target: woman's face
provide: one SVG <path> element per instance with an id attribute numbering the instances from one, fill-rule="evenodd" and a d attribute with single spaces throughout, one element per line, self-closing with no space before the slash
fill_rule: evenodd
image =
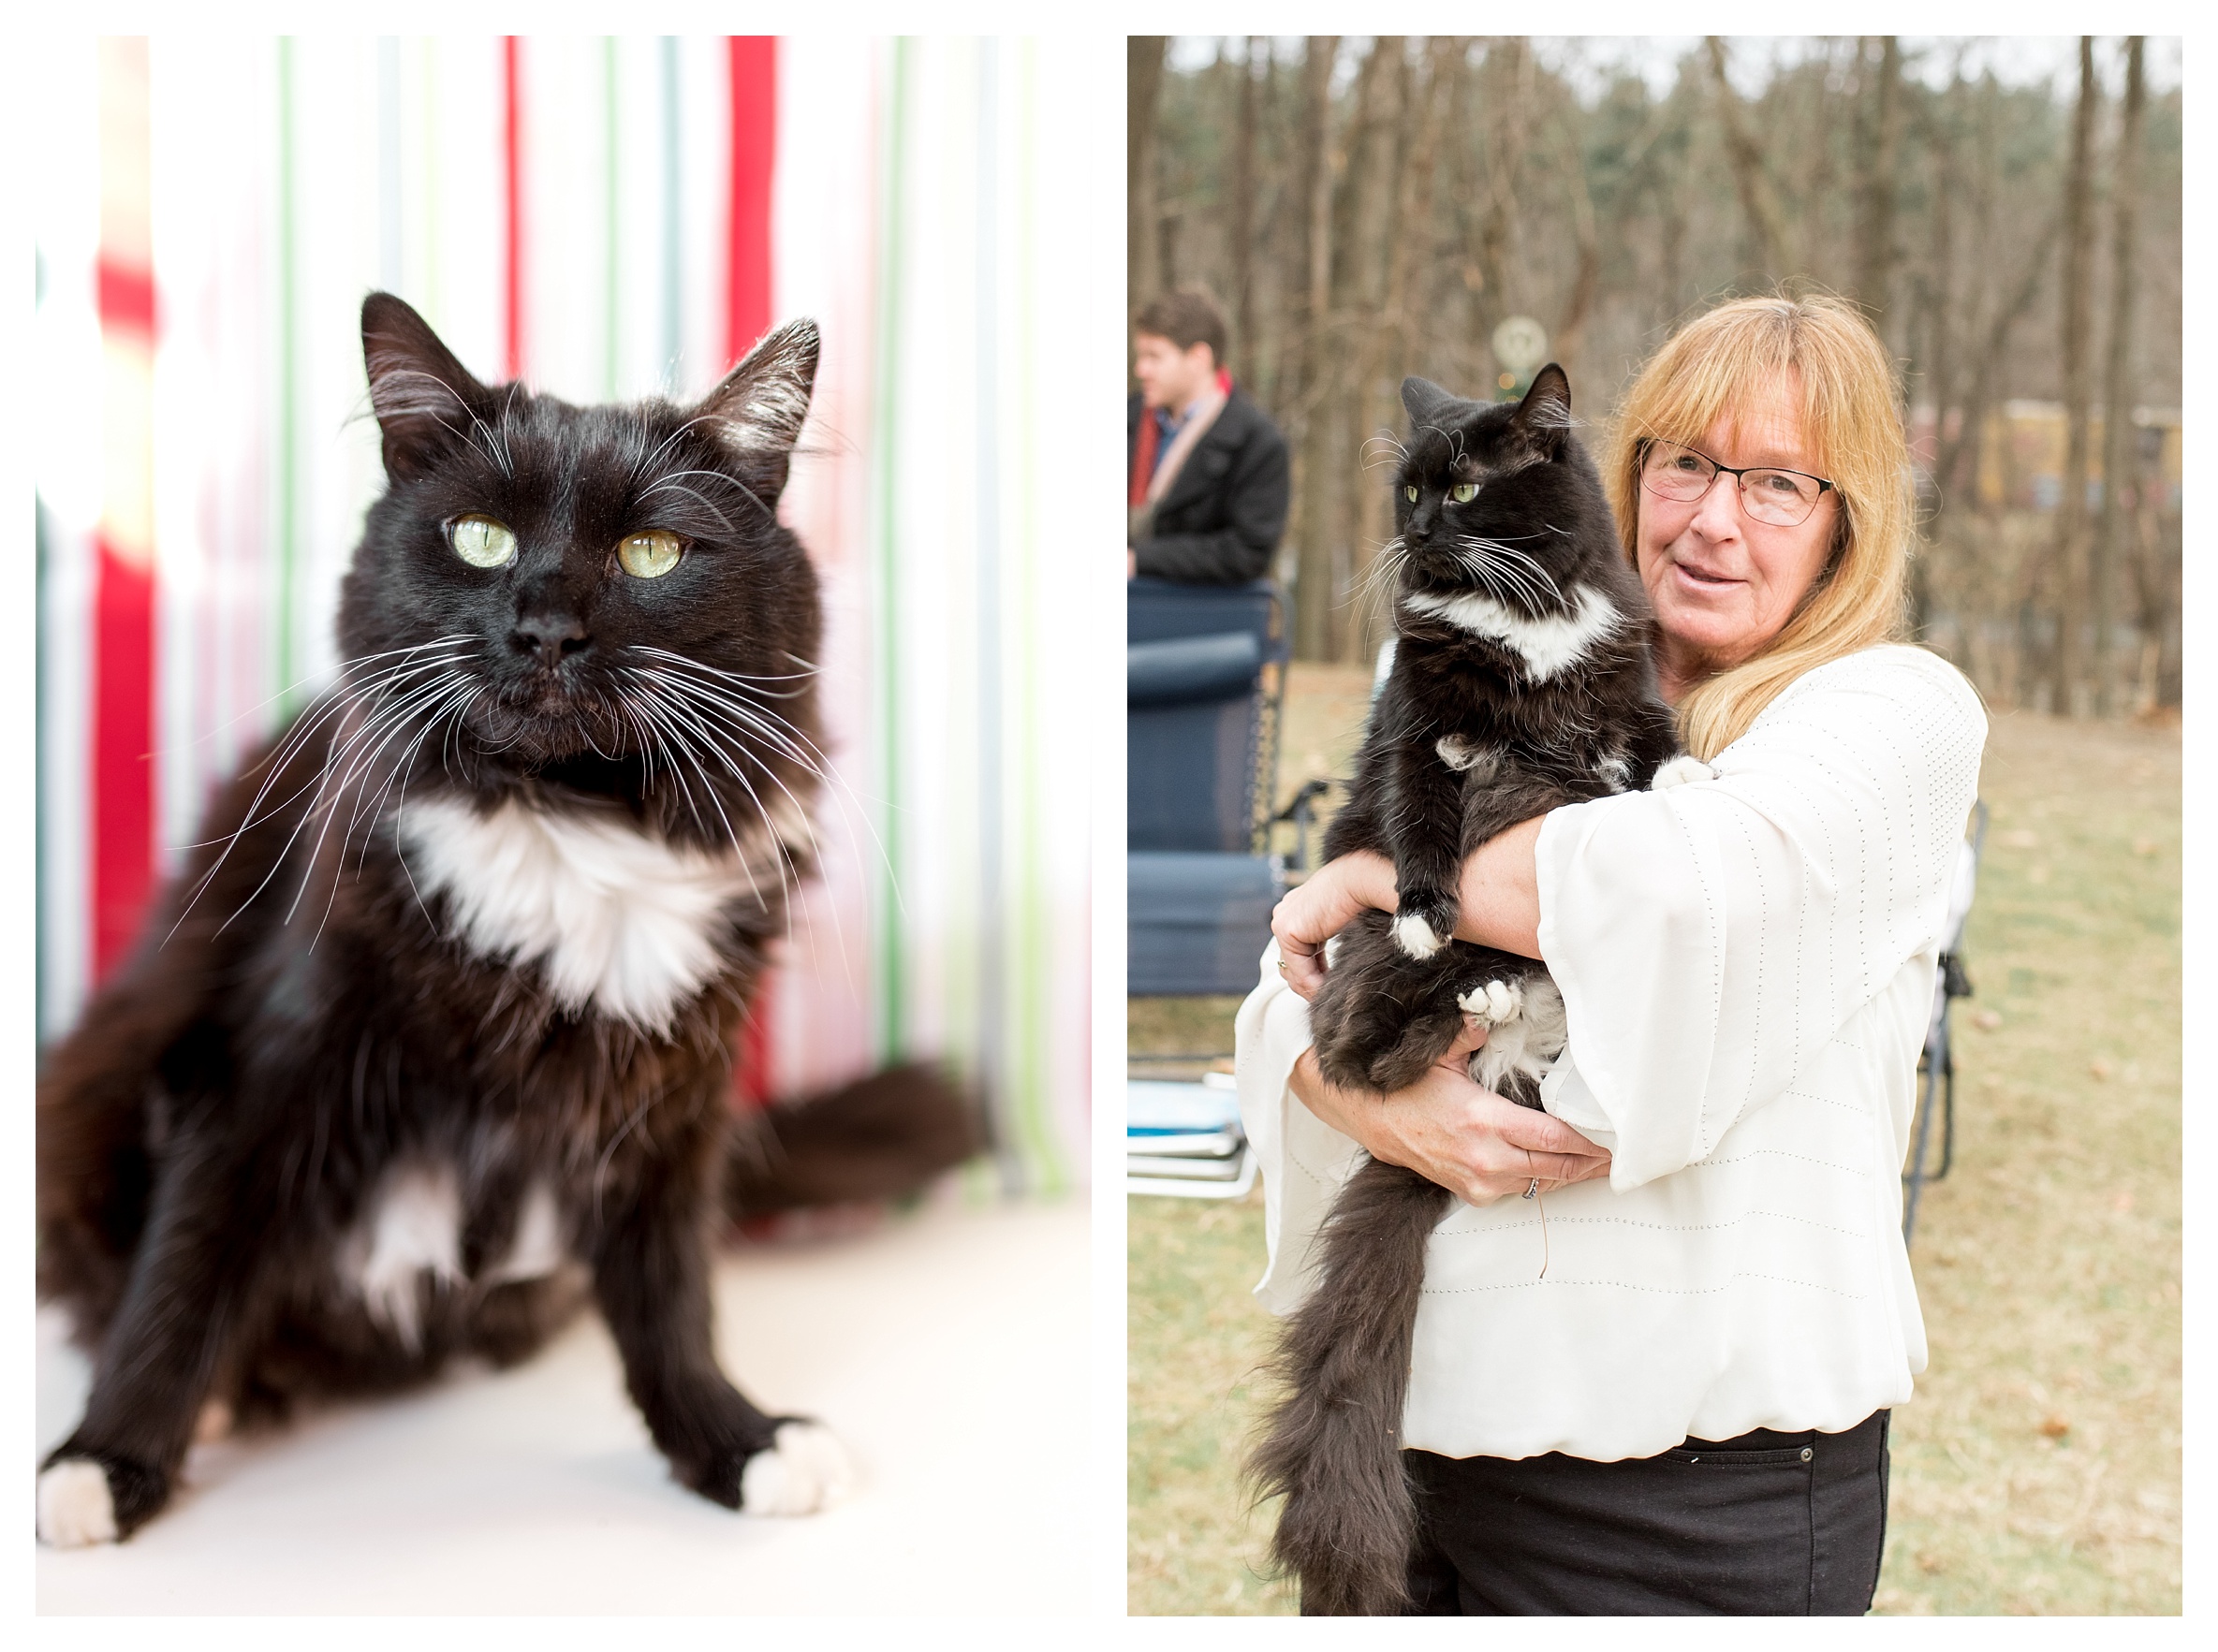
<path id="1" fill-rule="evenodd" d="M 1667 691 L 1755 656 L 1779 634 L 1826 563 L 1841 506 L 1836 491 L 1824 490 L 1808 519 L 1791 527 L 1757 520 L 1748 515 L 1736 478 L 1720 470 L 1700 498 L 1684 502 L 1661 498 L 1643 482 L 1638 490 L 1637 565 L 1656 616 L 1663 644 L 1660 664 Z M 1775 379 L 1693 444 L 1716 464 L 1741 469 L 1770 465 L 1813 475 L 1822 474 L 1803 441 L 1798 382 L 1790 376 Z"/>

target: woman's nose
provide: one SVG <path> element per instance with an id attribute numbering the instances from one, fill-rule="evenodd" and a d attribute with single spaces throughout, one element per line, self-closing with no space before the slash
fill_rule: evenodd
<path id="1" fill-rule="evenodd" d="M 1720 470 L 1712 476 L 1711 484 L 1699 502 L 1692 522 L 1708 539 L 1720 540 L 1738 536 L 1742 528 L 1739 478 Z"/>

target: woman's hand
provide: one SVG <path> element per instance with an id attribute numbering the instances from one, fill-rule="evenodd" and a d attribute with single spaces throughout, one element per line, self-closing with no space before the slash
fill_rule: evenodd
<path id="1" fill-rule="evenodd" d="M 1481 1088 L 1468 1077 L 1465 1063 L 1487 1038 L 1484 1028 L 1467 1029 L 1418 1082 L 1390 1096 L 1339 1089 L 1325 1082 L 1312 1051 L 1304 1050 L 1294 1069 L 1290 1088 L 1316 1117 L 1361 1144 L 1374 1159 L 1414 1170 L 1474 1206 L 1524 1192 L 1536 1180 L 1544 1191 L 1609 1174 L 1609 1153 L 1542 1110 L 1522 1107 Z"/>
<path id="2" fill-rule="evenodd" d="M 1272 930 L 1280 950 L 1282 971 L 1294 991 L 1305 1000 L 1313 999 L 1325 981 L 1324 944 L 1368 906 L 1392 912 L 1397 906 L 1396 881 L 1392 863 L 1375 853 L 1361 850 L 1328 862 L 1283 898 L 1272 914 Z"/>

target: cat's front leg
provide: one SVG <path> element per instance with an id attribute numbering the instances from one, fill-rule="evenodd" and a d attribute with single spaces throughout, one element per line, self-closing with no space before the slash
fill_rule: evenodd
<path id="1" fill-rule="evenodd" d="M 806 1418 L 768 1416 L 729 1383 L 715 1361 L 712 1337 L 706 1236 L 709 1210 L 700 1177 L 668 1162 L 645 1165 L 639 1184 L 608 1201 L 594 1261 L 596 1296 L 621 1352 L 629 1391 L 678 1480 L 712 1501 L 752 1513 L 801 1516 L 827 1509 L 851 1490 L 856 1477 L 845 1449 L 831 1432 Z"/>
<path id="2" fill-rule="evenodd" d="M 168 1502 L 221 1358 L 242 1331 L 256 1296 L 256 1278 L 272 1243 L 270 1223 L 254 1218 L 272 1203 L 257 1193 L 253 1157 L 204 1148 L 178 1154 L 161 1170 L 148 1225 L 135 1254 L 124 1295 L 100 1348 L 84 1417 L 77 1428 L 41 1465 L 37 1489 L 37 1535 L 51 1545 L 69 1547 L 121 1541 Z"/>
<path id="3" fill-rule="evenodd" d="M 1392 804 L 1387 814 L 1397 877 L 1398 905 L 1392 931 L 1396 943 L 1408 958 L 1420 960 L 1432 958 L 1451 940 L 1461 910 L 1457 892 L 1461 865 L 1458 854 L 1462 778 L 1444 761 L 1432 742 L 1419 738 L 1398 745 L 1392 758 Z"/>

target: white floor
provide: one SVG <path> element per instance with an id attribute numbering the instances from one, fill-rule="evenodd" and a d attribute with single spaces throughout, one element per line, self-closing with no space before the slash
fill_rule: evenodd
<path id="1" fill-rule="evenodd" d="M 865 1485 L 849 1504 L 812 1520 L 776 1520 L 731 1514 L 672 1484 L 624 1393 L 612 1343 L 591 1315 L 519 1370 L 464 1375 L 409 1398 L 325 1413 L 282 1434 L 197 1448 L 175 1502 L 123 1545 L 37 1555 L 37 1603 L 41 1613 L 1071 1613 L 1086 1609 L 1084 1455 L 1072 1424 L 1086 1393 L 1088 1218 L 1075 1201 L 1052 1207 L 926 1212 L 858 1237 L 743 1250 L 720 1265 L 716 1294 L 719 1344 L 726 1369 L 766 1410 L 809 1411 L 838 1430 L 863 1464 Z M 88 1373 L 52 1311 L 41 1315 L 37 1393 L 40 1454 L 67 1434 L 81 1410 Z"/>

